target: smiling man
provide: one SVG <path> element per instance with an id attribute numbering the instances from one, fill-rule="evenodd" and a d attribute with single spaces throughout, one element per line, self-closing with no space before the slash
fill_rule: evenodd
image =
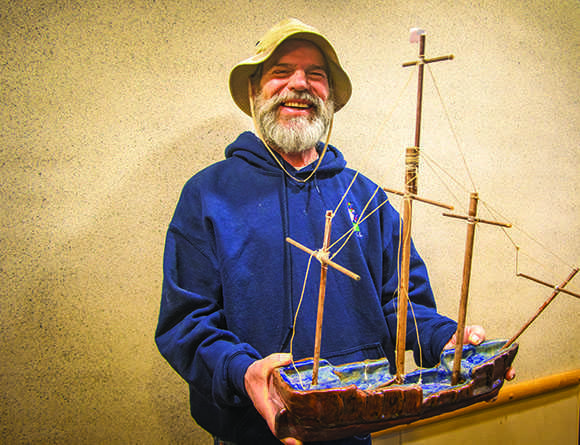
<path id="1" fill-rule="evenodd" d="M 284 241 L 288 236 L 314 248 L 321 248 L 326 210 L 338 209 L 333 219 L 333 240 L 355 226 L 356 234 L 340 251 L 339 262 L 362 277 L 359 282 L 329 270 L 321 356 L 336 365 L 369 359 L 388 358 L 394 373 L 400 219 L 377 184 L 348 168 L 340 151 L 328 143 L 333 115 L 349 101 L 352 86 L 330 42 L 317 30 L 293 18 L 275 25 L 259 42 L 254 55 L 233 67 L 230 77 L 230 91 L 237 106 L 254 120 L 256 133 L 244 132 L 226 148 L 225 159 L 199 172 L 185 185 L 167 233 L 164 261 L 164 280 L 156 342 L 162 354 L 189 385 L 191 412 L 198 424 L 214 435 L 216 444 L 231 443 L 241 445 L 298 444 L 297 439 L 274 437 L 276 405 L 269 392 L 268 380 L 276 367 L 289 363 L 291 345 L 295 360 L 313 356 L 318 289 L 317 279 L 304 280 L 310 258 Z M 437 365 L 442 348 L 452 345 L 457 323 L 437 313 L 425 265 L 413 246 L 411 254 L 409 297 L 415 319 L 407 322 L 407 348 L 414 351 L 416 361 L 424 366 Z M 481 327 L 468 327 L 466 341 L 480 343 L 486 335 Z M 371 443 L 371 437 L 351 437 L 327 443 L 350 445 Z M 367 207 L 378 210 L 360 224 L 359 215 Z M 303 287 L 305 296 L 296 317 Z M 347 205 L 340 206 L 347 190 Z"/>
<path id="2" fill-rule="evenodd" d="M 334 112 L 333 100 L 329 100 L 330 89 L 325 58 L 319 49 L 309 41 L 292 39 L 281 44 L 263 67 L 263 73 L 256 83 L 260 92 L 255 99 L 255 110 L 259 131 L 267 143 L 295 168 L 302 168 L 319 158 L 315 146 L 327 130 Z"/>

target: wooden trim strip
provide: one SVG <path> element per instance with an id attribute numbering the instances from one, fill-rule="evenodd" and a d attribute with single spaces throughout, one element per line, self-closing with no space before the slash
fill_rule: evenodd
<path id="1" fill-rule="evenodd" d="M 551 392 L 565 389 L 572 386 L 580 385 L 580 369 L 574 370 L 516 384 L 507 384 L 503 386 L 497 398 L 492 401 L 479 403 L 460 409 L 429 418 L 423 419 L 407 425 L 401 425 L 382 431 L 373 434 L 373 436 L 380 436 L 413 428 L 417 428 L 422 426 L 476 412 L 498 407 L 505 404 L 545 394 Z"/>

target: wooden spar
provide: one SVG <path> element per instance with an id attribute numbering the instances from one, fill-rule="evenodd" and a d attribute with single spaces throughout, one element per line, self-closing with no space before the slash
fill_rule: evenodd
<path id="1" fill-rule="evenodd" d="M 550 296 L 542 305 L 537 311 L 528 321 L 501 349 L 506 349 L 514 343 L 519 337 L 539 316 L 555 298 L 562 290 L 562 288 L 566 286 L 569 283 L 579 270 L 578 268 L 574 268 L 565 280 L 558 286 L 554 290 Z"/>
<path id="2" fill-rule="evenodd" d="M 450 210 L 454 210 L 453 206 L 438 202 L 430 199 L 424 198 L 414 195 L 409 195 L 410 198 L 417 201 L 429 204 Z M 389 193 L 395 194 L 401 196 L 405 196 L 405 192 L 398 191 L 390 188 L 383 187 L 383 190 Z"/>
<path id="3" fill-rule="evenodd" d="M 516 274 L 518 277 L 522 277 L 535 282 L 554 289 L 559 291 L 560 292 L 573 296 L 577 298 L 580 298 L 580 294 L 562 288 L 558 286 L 555 286 L 551 284 L 533 277 L 522 273 L 518 273 Z"/>
<path id="4" fill-rule="evenodd" d="M 455 335 L 456 339 L 452 377 L 452 385 L 456 385 L 460 382 L 461 372 L 461 363 L 464 340 L 465 322 L 466 318 L 473 252 L 476 223 L 482 223 L 509 228 L 511 225 L 506 223 L 486 220 L 477 217 L 478 194 L 474 191 L 470 196 L 468 216 L 443 213 L 444 216 L 466 220 L 468 221 L 467 233 L 464 260 L 463 276 L 460 301 L 459 309 L 457 330 Z"/>
<path id="5" fill-rule="evenodd" d="M 414 146 L 406 149 L 405 192 L 403 196 L 403 204 L 400 276 L 398 292 L 397 317 L 396 362 L 396 379 L 400 384 L 403 380 L 405 364 L 406 336 L 410 261 L 412 225 L 412 204 L 417 194 L 417 179 L 419 163 L 421 127 L 423 90 L 424 64 L 444 60 L 450 60 L 454 56 L 446 56 L 434 59 L 425 59 L 425 47 L 426 37 L 424 32 L 420 31 L 419 42 L 419 60 L 412 62 L 404 63 L 403 67 L 418 65 L 418 78 L 415 135 Z"/>
<path id="6" fill-rule="evenodd" d="M 360 276 L 332 261 L 328 258 L 333 212 L 329 210 L 326 213 L 326 217 L 323 246 L 320 252 L 318 253 L 292 239 L 287 236 L 286 241 L 291 244 L 312 256 L 315 256 L 321 263 L 321 276 L 319 288 L 319 295 L 317 313 L 317 320 L 315 336 L 315 344 L 313 364 L 312 385 L 318 385 L 318 377 L 320 356 L 322 333 L 322 327 L 324 308 L 324 304 L 326 289 L 327 266 L 330 266 L 353 279 L 359 282 Z"/>
<path id="7" fill-rule="evenodd" d="M 312 256 L 315 256 L 318 260 L 327 265 L 333 268 L 355 280 L 358 281 L 362 278 L 358 275 L 329 259 L 325 256 L 320 256 L 316 254 L 316 252 L 301 244 L 291 238 L 287 237 L 285 240 L 289 243 L 307 253 Z"/>
<path id="8" fill-rule="evenodd" d="M 419 160 L 420 134 L 422 110 L 422 99 L 424 68 L 424 63 L 418 63 L 418 78 L 415 135 L 415 146 L 407 148 L 405 160 L 405 194 L 403 200 L 402 233 L 402 252 L 400 270 L 400 276 L 398 292 L 397 321 L 396 356 L 396 381 L 402 384 L 405 368 L 406 333 L 409 279 L 412 221 L 412 201 L 410 194 L 417 195 L 417 179 Z M 420 37 L 419 52 L 419 62 L 425 58 L 425 37 L 423 33 Z"/>
<path id="9" fill-rule="evenodd" d="M 416 194 L 417 183 L 418 153 L 418 147 L 407 148 L 406 165 L 406 176 L 405 187 L 407 192 L 405 195 L 403 203 L 402 236 L 402 253 L 400 271 L 400 277 L 398 293 L 397 328 L 396 351 L 396 379 L 401 384 L 403 380 L 405 361 L 407 315 L 410 263 L 411 238 L 412 204 L 413 200 L 407 195 L 412 194 Z"/>
<path id="10" fill-rule="evenodd" d="M 422 116 L 423 83 L 424 71 L 425 51 L 426 37 L 424 33 L 419 36 L 420 38 L 419 46 L 418 77 L 417 102 L 416 109 L 415 143 L 413 147 L 420 147 L 421 120 Z"/>
<path id="11" fill-rule="evenodd" d="M 457 323 L 456 340 L 453 369 L 452 374 L 452 385 L 457 385 L 460 380 L 461 374 L 461 363 L 464 338 L 465 322 L 466 318 L 470 279 L 472 262 L 476 223 L 474 220 L 477 214 L 478 193 L 470 193 L 469 216 L 469 221 L 467 229 L 467 234 L 464 258 L 463 279 L 462 284 L 458 318 Z"/>
<path id="12" fill-rule="evenodd" d="M 321 273 L 319 291 L 319 295 L 317 313 L 317 318 L 315 338 L 315 344 L 313 364 L 312 385 L 314 386 L 318 384 L 318 378 L 322 330 L 325 294 L 326 289 L 327 266 L 323 261 L 321 264 Z M 333 212 L 329 210 L 326 213 L 326 218 L 323 245 L 322 250 L 323 254 L 327 254 L 330 241 Z"/>
<path id="13" fill-rule="evenodd" d="M 507 228 L 511 228 L 512 226 L 511 224 L 507 223 L 500 222 L 487 220 L 479 218 L 473 218 L 474 221 L 478 223 L 483 223 Z M 443 216 L 466 220 L 471 220 L 472 218 L 468 216 L 459 215 L 447 213 L 443 213 Z"/>
<path id="14" fill-rule="evenodd" d="M 445 55 L 447 56 L 442 56 L 433 58 L 425 59 L 422 62 L 423 63 L 427 64 L 428 63 L 436 62 L 449 60 L 453 60 L 454 56 L 452 55 Z M 411 62 L 407 62 L 402 64 L 403 67 L 415 66 L 416 65 L 420 63 L 422 63 L 419 61 L 413 61 Z"/>

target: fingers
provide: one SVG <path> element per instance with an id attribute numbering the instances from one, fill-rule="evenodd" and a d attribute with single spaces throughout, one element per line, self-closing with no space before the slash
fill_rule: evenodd
<path id="1" fill-rule="evenodd" d="M 482 326 L 478 325 L 465 326 L 464 337 L 464 344 L 480 345 L 485 339 L 486 337 L 485 329 Z M 506 370 L 505 376 L 505 380 L 513 380 L 516 375 L 515 369 L 511 367 Z M 456 336 L 455 334 L 445 347 L 445 350 L 454 346 L 456 342 Z"/>
<path id="2" fill-rule="evenodd" d="M 275 353 L 268 356 L 264 359 L 264 365 L 271 370 L 277 367 L 284 366 L 291 363 L 291 355 L 288 353 Z"/>
<path id="3" fill-rule="evenodd" d="M 505 379 L 509 381 L 514 379 L 516 375 L 515 369 L 513 367 L 509 367 L 506 371 L 505 375 Z"/>
<path id="4" fill-rule="evenodd" d="M 291 358 L 290 354 L 280 353 L 276 353 L 270 355 L 251 364 L 246 375 L 246 383 L 250 380 L 257 381 L 255 380 L 260 379 L 262 383 L 266 383 L 269 376 L 275 368 L 289 364 L 291 362 Z"/>
<path id="5" fill-rule="evenodd" d="M 473 325 L 471 326 L 466 326 L 465 330 L 464 339 L 464 344 L 478 345 L 484 341 L 486 337 L 485 329 L 481 326 L 477 325 Z"/>
<path id="6" fill-rule="evenodd" d="M 453 348 L 455 346 L 457 334 L 455 333 L 443 348 L 444 350 Z"/>
<path id="7" fill-rule="evenodd" d="M 280 441 L 286 445 L 300 445 L 304 444 L 299 440 L 294 438 L 285 438 Z"/>
<path id="8" fill-rule="evenodd" d="M 463 344 L 467 344 L 478 345 L 484 341 L 486 337 L 485 329 L 479 325 L 471 325 L 465 327 L 464 331 L 463 340 Z M 455 333 L 449 341 L 444 347 L 444 349 L 449 349 L 455 347 L 457 340 L 457 333 Z"/>

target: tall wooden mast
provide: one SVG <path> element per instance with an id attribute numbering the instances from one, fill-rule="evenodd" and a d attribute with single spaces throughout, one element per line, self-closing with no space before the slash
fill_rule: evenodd
<path id="1" fill-rule="evenodd" d="M 404 63 L 403 67 L 418 65 L 418 75 L 417 98 L 415 132 L 414 146 L 407 148 L 405 162 L 405 190 L 403 200 L 402 233 L 402 248 L 398 294 L 396 356 L 397 381 L 402 382 L 404 374 L 408 299 L 411 244 L 413 200 L 417 194 L 417 179 L 419 163 L 423 90 L 424 64 L 453 59 L 451 55 L 429 59 L 425 59 L 425 47 L 426 37 L 423 30 L 412 30 L 411 41 L 415 42 L 418 35 L 419 47 L 419 59 L 416 61 Z"/>

